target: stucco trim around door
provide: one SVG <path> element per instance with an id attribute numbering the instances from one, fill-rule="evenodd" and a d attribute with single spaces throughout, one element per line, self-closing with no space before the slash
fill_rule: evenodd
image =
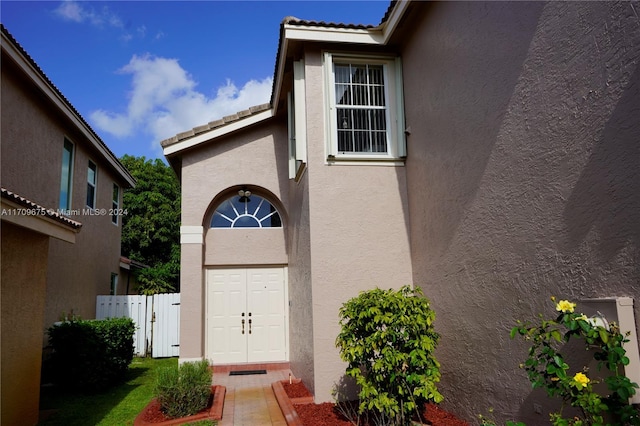
<path id="1" fill-rule="evenodd" d="M 244 268 L 211 268 L 205 270 L 206 279 L 205 296 L 205 356 L 213 365 L 230 364 L 277 362 L 288 361 L 289 353 L 288 294 L 287 267 Z"/>

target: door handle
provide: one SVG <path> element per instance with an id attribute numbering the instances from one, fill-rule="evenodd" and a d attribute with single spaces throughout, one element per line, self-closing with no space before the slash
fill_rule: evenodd
<path id="1" fill-rule="evenodd" d="M 242 326 L 242 334 L 245 334 L 245 319 L 243 319 L 241 320 Z"/>
<path id="2" fill-rule="evenodd" d="M 249 319 L 249 334 L 253 333 L 252 332 L 252 321 L 253 320 Z"/>

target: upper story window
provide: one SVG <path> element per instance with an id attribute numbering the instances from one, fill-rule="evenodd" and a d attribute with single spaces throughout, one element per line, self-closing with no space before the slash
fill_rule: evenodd
<path id="1" fill-rule="evenodd" d="M 116 225 L 118 225 L 119 209 L 120 205 L 119 201 L 120 197 L 120 189 L 118 185 L 114 183 L 113 185 L 112 208 L 112 223 Z"/>
<path id="2" fill-rule="evenodd" d="M 74 145 L 69 140 L 65 138 L 63 148 L 61 173 L 60 196 L 59 208 L 62 210 L 71 210 L 71 199 L 72 189 L 73 173 Z"/>
<path id="3" fill-rule="evenodd" d="M 237 195 L 229 198 L 220 204 L 215 211 L 212 218 L 211 223 L 211 228 L 277 228 L 282 227 L 281 217 L 276 209 L 269 201 L 246 190 L 241 190 Z"/>
<path id="4" fill-rule="evenodd" d="M 86 203 L 87 207 L 95 208 L 96 204 L 96 195 L 97 173 L 97 168 L 96 164 L 89 160 L 88 165 L 87 188 Z"/>
<path id="5" fill-rule="evenodd" d="M 347 56 L 325 53 L 325 71 L 328 82 L 328 107 L 329 141 L 327 149 L 330 160 L 399 160 L 406 155 L 404 131 L 404 119 L 402 93 L 401 68 L 399 58 L 372 56 Z"/>

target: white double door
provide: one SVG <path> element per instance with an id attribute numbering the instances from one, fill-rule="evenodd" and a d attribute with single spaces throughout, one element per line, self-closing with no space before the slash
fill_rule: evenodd
<path id="1" fill-rule="evenodd" d="M 284 268 L 211 269 L 207 271 L 206 299 L 207 303 L 206 338 L 206 357 L 216 364 L 227 364 L 287 361 L 286 327 L 287 313 L 286 309 L 285 278 Z"/>

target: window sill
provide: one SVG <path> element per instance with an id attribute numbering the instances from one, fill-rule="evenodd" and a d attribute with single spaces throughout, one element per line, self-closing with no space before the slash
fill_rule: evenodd
<path id="1" fill-rule="evenodd" d="M 373 157 L 343 156 L 337 156 L 329 155 L 326 160 L 326 165 L 332 166 L 333 165 L 347 165 L 351 166 L 355 165 L 378 166 L 392 166 L 396 167 L 405 165 L 406 157 L 381 157 Z"/>

